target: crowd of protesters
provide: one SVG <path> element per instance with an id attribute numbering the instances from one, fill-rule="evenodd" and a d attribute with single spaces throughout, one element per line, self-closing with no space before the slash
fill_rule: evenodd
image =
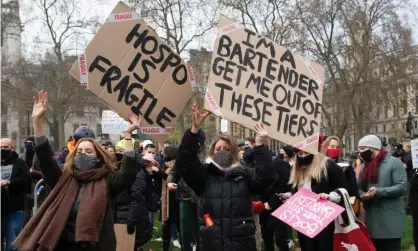
<path id="1" fill-rule="evenodd" d="M 161 241 L 161 250 L 168 251 L 172 245 L 185 251 L 199 250 L 250 251 L 273 251 L 276 247 L 283 251 L 292 250 L 296 234 L 301 251 L 333 251 L 334 222 L 330 223 L 314 239 L 294 230 L 271 214 L 301 188 L 311 190 L 321 198 L 340 204 L 342 199 L 336 191 L 341 188 L 346 189 L 352 198 L 351 202 L 356 214 L 363 220 L 378 251 L 400 251 L 402 239 L 406 230 L 405 221 L 407 213 L 412 214 L 414 230 L 414 241 L 418 243 L 418 203 L 412 199 L 418 192 L 418 175 L 412 167 L 410 148 L 396 143 L 393 154 L 387 152 L 379 138 L 373 135 L 367 135 L 358 142 L 358 151 L 345 158 L 341 139 L 335 136 L 321 137 L 319 153 L 315 155 L 287 145 L 274 155 L 268 148 L 267 132 L 262 124 L 256 124 L 253 128 L 257 135 L 239 142 L 224 133 L 208 143 L 201 124 L 210 113 L 201 113 L 195 104 L 192 110 L 192 126 L 184 135 L 178 147 L 167 142 L 156 144 L 148 140 L 139 143 L 132 138 L 132 132 L 140 127 L 141 119 L 132 116 L 118 143 L 96 141 L 94 132 L 85 125 L 77 129 L 73 136 L 59 152 L 53 153 L 43 129 L 43 120 L 47 111 L 48 94 L 42 91 L 35 97 L 32 116 L 34 136 L 26 139 L 24 153 L 19 156 L 13 148 L 13 142 L 8 138 L 1 139 L 1 156 L 2 250 L 86 250 L 115 251 L 117 243 L 113 224 L 126 224 L 126 234 L 135 236 L 135 250 L 143 250 L 150 240 Z M 162 221 L 162 228 L 159 233 L 153 235 L 156 220 Z M 41 179 L 43 188 L 35 192 L 35 186 Z M 37 207 L 33 202 L 36 195 L 41 206 Z M 410 200 L 405 199 L 408 191 Z"/>

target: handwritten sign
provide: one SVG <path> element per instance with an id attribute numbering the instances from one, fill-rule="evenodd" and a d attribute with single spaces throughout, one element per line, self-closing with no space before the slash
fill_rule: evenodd
<path id="1" fill-rule="evenodd" d="M 12 173 L 13 167 L 13 165 L 3 165 L 5 166 L 1 166 L 1 172 L 0 170 L 1 180 L 5 180 L 10 181 Z"/>
<path id="2" fill-rule="evenodd" d="M 128 124 L 128 122 L 126 121 L 116 113 L 110 110 L 104 110 L 102 113 L 102 124 L 101 122 L 102 129 L 102 133 L 105 134 L 117 134 L 117 135 L 121 134 Z M 141 127 L 140 129 L 141 133 L 151 135 L 169 134 L 173 132 L 174 131 L 174 127 L 168 127 L 164 128 L 158 127 Z M 134 133 L 138 133 L 135 130 Z"/>
<path id="3" fill-rule="evenodd" d="M 165 44 L 153 29 L 124 3 L 119 2 L 87 47 L 68 73 L 84 87 L 96 95 L 107 105 L 126 120 L 130 114 L 141 115 L 144 119 L 143 123 L 144 127 L 161 128 L 174 127 L 185 106 L 193 94 L 192 85 L 186 64 L 178 54 Z M 105 128 L 113 132 L 120 131 L 121 123 L 114 121 Z M 165 130 L 157 130 L 163 132 L 163 136 L 167 134 Z M 153 136 L 158 133 L 154 129 Z"/>
<path id="4" fill-rule="evenodd" d="M 271 214 L 298 231 L 311 238 L 313 238 L 318 234 L 344 211 L 344 209 L 338 205 L 329 201 L 323 200 L 318 201 L 318 195 L 304 188 L 300 188 L 298 192 L 289 199 L 280 207 Z"/>
<path id="5" fill-rule="evenodd" d="M 210 111 L 214 114 L 240 124 L 251 129 L 255 123 L 262 122 L 266 127 L 269 137 L 276 139 L 314 154 L 318 152 L 318 145 L 321 120 L 321 112 L 324 76 L 324 68 L 318 64 L 311 62 L 306 58 L 252 31 L 222 15 L 218 24 L 218 37 L 215 42 L 210 71 L 205 97 L 205 109 Z"/>
<path id="6" fill-rule="evenodd" d="M 413 169 L 418 169 L 418 140 L 411 140 L 411 150 L 413 165 Z"/>

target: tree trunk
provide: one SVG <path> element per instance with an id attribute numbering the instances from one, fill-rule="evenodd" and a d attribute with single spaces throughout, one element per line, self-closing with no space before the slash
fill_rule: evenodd
<path id="1" fill-rule="evenodd" d="M 52 147 L 54 151 L 58 151 L 62 146 L 60 146 L 59 141 L 59 129 L 58 122 L 56 118 L 53 118 L 51 124 L 49 124 L 50 134 L 54 139 L 54 141 L 52 142 L 50 142 Z"/>
<path id="2" fill-rule="evenodd" d="M 364 116 L 362 112 L 360 112 L 357 114 L 359 115 L 354 118 L 355 127 L 354 140 L 354 144 L 357 145 L 360 139 L 364 136 L 365 132 L 364 127 Z"/>
<path id="3" fill-rule="evenodd" d="M 57 119 L 59 131 L 59 137 L 57 141 L 58 142 L 60 147 L 64 146 L 65 142 L 65 117 L 64 119 L 65 114 L 61 112 L 61 113 L 58 114 Z"/>

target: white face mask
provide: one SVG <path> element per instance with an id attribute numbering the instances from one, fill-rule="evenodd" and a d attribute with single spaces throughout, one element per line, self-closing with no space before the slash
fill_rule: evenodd
<path id="1" fill-rule="evenodd" d="M 155 154 L 150 153 L 146 153 L 144 156 L 152 158 L 154 158 Z"/>

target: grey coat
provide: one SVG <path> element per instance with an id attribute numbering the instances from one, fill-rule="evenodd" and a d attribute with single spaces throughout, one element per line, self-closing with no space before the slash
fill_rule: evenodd
<path id="1" fill-rule="evenodd" d="M 374 187 L 376 188 L 376 194 L 372 199 L 363 201 L 363 205 L 366 212 L 366 225 L 372 238 L 377 239 L 384 239 L 401 238 L 404 236 L 406 228 L 406 215 L 404 207 L 405 207 L 403 198 L 406 194 L 407 182 L 407 175 L 402 163 L 399 159 L 393 157 L 387 154 L 378 167 L 378 184 L 369 184 L 367 188 Z M 362 191 L 361 178 L 359 178 L 359 194 L 361 195 L 368 191 Z M 363 172 L 364 166 L 361 171 L 361 174 Z"/>

